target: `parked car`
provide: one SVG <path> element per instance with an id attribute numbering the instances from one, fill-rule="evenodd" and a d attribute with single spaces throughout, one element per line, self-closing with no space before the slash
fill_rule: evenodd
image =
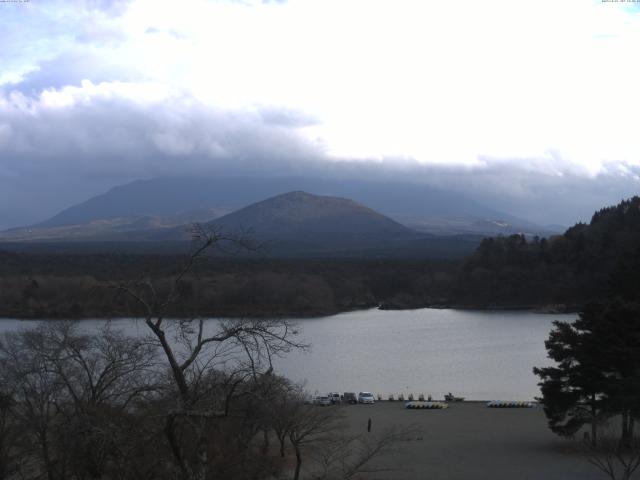
<path id="1" fill-rule="evenodd" d="M 341 401 L 340 394 L 337 392 L 330 392 L 328 395 L 329 399 L 330 399 L 332 404 L 339 404 Z"/>
<path id="2" fill-rule="evenodd" d="M 324 406 L 329 406 L 333 403 L 331 403 L 331 399 L 327 396 L 316 396 L 313 402 L 315 405 Z"/>
<path id="3" fill-rule="evenodd" d="M 354 392 L 344 392 L 342 399 L 343 403 L 353 404 L 357 404 L 358 402 L 356 395 Z"/>
<path id="4" fill-rule="evenodd" d="M 373 394 L 369 392 L 359 392 L 358 397 L 358 403 L 368 404 L 372 404 L 376 402 L 375 401 Z"/>

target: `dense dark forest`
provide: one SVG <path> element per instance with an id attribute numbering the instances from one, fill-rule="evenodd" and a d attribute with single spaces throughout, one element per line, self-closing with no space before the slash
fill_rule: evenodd
<path id="1" fill-rule="evenodd" d="M 169 313 L 176 316 L 196 312 L 202 315 L 249 316 L 313 316 L 376 306 L 387 308 L 414 308 L 426 306 L 453 306 L 473 308 L 523 308 L 561 310 L 577 310 L 588 301 L 613 287 L 638 290 L 640 265 L 640 197 L 636 197 L 596 212 L 589 224 L 577 224 L 558 237 L 528 239 L 520 235 L 484 239 L 473 255 L 463 260 L 416 260 L 380 258 L 358 259 L 295 259 L 212 257 L 199 262 L 180 290 L 180 300 Z M 0 316 L 21 318 L 37 317 L 70 318 L 140 315 L 139 307 L 112 289 L 113 284 L 151 279 L 157 289 L 167 288 L 185 261 L 184 255 L 132 255 L 113 253 L 86 255 L 0 252 Z"/>
<path id="2" fill-rule="evenodd" d="M 312 316 L 370 307 L 389 302 L 401 306 L 419 306 L 441 302 L 445 299 L 458 267 L 455 262 L 419 262 L 392 260 L 291 260 L 231 258 L 208 258 L 198 264 L 181 289 L 180 298 L 170 313 L 177 316 L 195 312 L 206 315 L 249 316 Z M 107 255 L 40 255 L 3 253 L 0 280 L 0 314 L 6 317 L 41 317 L 66 318 L 123 316 L 142 313 L 136 305 L 110 288 L 114 283 L 152 279 L 156 289 L 167 289 L 185 261 L 183 256 Z"/>
<path id="3" fill-rule="evenodd" d="M 547 239 L 534 238 L 529 241 L 520 235 L 485 239 L 473 255 L 462 264 L 453 293 L 454 303 L 466 305 L 477 303 L 483 306 L 556 305 L 561 304 L 570 307 L 579 307 L 592 299 L 606 295 L 613 289 L 637 289 L 640 263 L 640 197 L 634 197 L 615 206 L 602 209 L 594 214 L 589 224 L 580 223 L 570 228 L 562 235 Z"/>

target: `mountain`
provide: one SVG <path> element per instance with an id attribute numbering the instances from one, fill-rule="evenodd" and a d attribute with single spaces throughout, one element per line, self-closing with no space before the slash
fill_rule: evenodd
<path id="1" fill-rule="evenodd" d="M 277 239 L 281 238 L 302 237 L 306 239 L 316 239 L 337 234 L 352 238 L 362 239 L 372 235 L 387 238 L 415 236 L 416 232 L 350 199 L 315 195 L 300 191 L 295 191 L 273 197 L 246 207 L 215 220 L 210 224 L 222 227 L 226 230 L 232 230 L 246 226 L 251 227 L 258 236 Z"/>
<path id="2" fill-rule="evenodd" d="M 481 236 L 467 235 L 439 236 L 413 230 L 353 200 L 337 197 L 315 195 L 300 191 L 296 191 L 273 197 L 249 206 L 210 222 L 207 226 L 227 232 L 249 232 L 251 237 L 261 244 L 261 253 L 271 256 L 284 257 L 366 257 L 439 258 L 460 257 L 471 253 L 481 241 Z"/>
<path id="3" fill-rule="evenodd" d="M 424 236 L 352 200 L 336 197 L 313 195 L 299 190 L 273 197 L 249 206 L 210 222 L 209 226 L 228 232 L 248 230 L 258 242 L 266 242 L 269 247 L 280 250 L 293 248 L 318 251 L 335 251 L 387 246 L 416 239 Z"/>
<path id="4" fill-rule="evenodd" d="M 351 198 L 415 230 L 442 235 L 465 234 L 494 235 L 498 234 L 525 233 L 545 235 L 550 234 L 549 230 L 526 221 L 486 207 L 460 195 L 423 185 L 409 183 L 359 180 L 314 179 L 299 177 L 260 178 L 242 177 L 221 177 L 203 178 L 183 177 L 140 180 L 116 187 L 103 194 L 71 207 L 43 222 L 24 229 L 12 229 L 14 239 L 19 232 L 23 239 L 43 239 L 60 238 L 65 235 L 64 230 L 50 230 L 74 226 L 75 238 L 83 236 L 83 226 L 87 237 L 94 236 L 97 221 L 103 227 L 101 235 L 107 234 L 108 226 L 103 221 L 116 222 L 120 231 L 136 231 L 141 218 L 149 220 L 150 228 L 154 228 L 153 223 L 159 223 L 156 219 L 167 219 L 213 209 L 217 212 L 208 218 L 199 217 L 197 221 L 205 221 L 284 192 L 301 190 L 320 195 Z M 163 222 L 169 228 L 180 222 Z M 6 234 L 0 237 L 6 239 Z"/>
<path id="5" fill-rule="evenodd" d="M 315 195 L 300 191 L 294 191 L 260 201 L 204 224 L 203 228 L 221 231 L 226 235 L 245 236 L 261 247 L 257 252 L 240 252 L 243 254 L 274 257 L 424 257 L 437 258 L 462 256 L 471 253 L 481 240 L 480 236 L 437 236 L 413 230 L 353 200 L 337 197 Z M 1 247 L 29 251 L 83 252 L 122 251 L 133 253 L 149 253 L 176 252 L 188 250 L 192 234 L 191 224 L 159 227 L 157 222 L 150 222 L 147 217 L 137 224 L 148 228 L 129 230 L 116 228 L 117 218 L 105 222 L 112 227 L 105 230 L 95 229 L 95 235 L 90 237 L 63 235 L 73 233 L 76 226 L 48 227 L 47 232 L 59 232 L 60 236 L 37 242 L 28 242 L 25 250 L 24 243 L 12 246 L 5 243 Z M 230 242 L 221 242 L 220 247 L 234 249 L 238 246 Z"/>

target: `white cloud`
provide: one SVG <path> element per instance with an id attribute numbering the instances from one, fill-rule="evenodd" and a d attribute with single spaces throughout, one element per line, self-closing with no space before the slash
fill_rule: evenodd
<path id="1" fill-rule="evenodd" d="M 92 78 L 99 62 L 108 65 L 128 84 L 139 82 L 142 91 L 150 84 L 181 92 L 197 105 L 242 112 L 263 105 L 275 106 L 278 111 L 294 110 L 318 121 L 298 133 L 323 143 L 334 158 L 388 159 L 409 157 L 422 164 L 453 164 L 482 167 L 487 156 L 517 163 L 519 158 L 538 158 L 541 165 L 548 165 L 550 150 L 577 166 L 574 170 L 596 175 L 607 161 L 640 164 L 640 146 L 635 139 L 635 115 L 640 109 L 640 67 L 633 59 L 640 45 L 640 17 L 616 4 L 579 0 L 525 2 L 500 0 L 446 2 L 357 0 L 291 1 L 287 3 L 237 2 L 195 0 L 187 4 L 173 1 L 139 0 L 108 10 L 100 9 L 101 2 L 80 2 L 80 8 L 64 7 L 59 3 L 40 12 L 31 7 L 24 15 L 28 26 L 44 26 L 49 38 L 32 29 L 21 62 L 23 70 L 73 51 L 74 85 L 87 78 L 107 89 L 105 78 Z M 73 92 L 64 87 L 46 94 L 42 101 L 62 101 Z M 70 45 L 70 39 L 81 39 L 87 44 L 80 50 Z M 69 20 L 70 28 L 61 30 L 54 20 Z M 84 55 L 88 60 L 84 72 L 76 57 Z M 21 75 L 19 67 L 6 78 Z M 127 95 L 120 86 L 114 95 Z M 137 92 L 146 102 L 147 91 Z"/>

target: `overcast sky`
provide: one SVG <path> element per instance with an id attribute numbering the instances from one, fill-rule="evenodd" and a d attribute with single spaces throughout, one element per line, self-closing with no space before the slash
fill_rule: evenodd
<path id="1" fill-rule="evenodd" d="M 443 1 L 365 0 L 215 1 L 211 0 L 53 1 L 0 2 L 0 228 L 34 222 L 119 183 L 138 178 L 184 174 L 319 175 L 368 175 L 372 172 L 462 191 L 493 206 L 544 224 L 571 224 L 596 208 L 640 191 L 640 62 L 640 3 L 593 0 L 469 0 Z"/>

